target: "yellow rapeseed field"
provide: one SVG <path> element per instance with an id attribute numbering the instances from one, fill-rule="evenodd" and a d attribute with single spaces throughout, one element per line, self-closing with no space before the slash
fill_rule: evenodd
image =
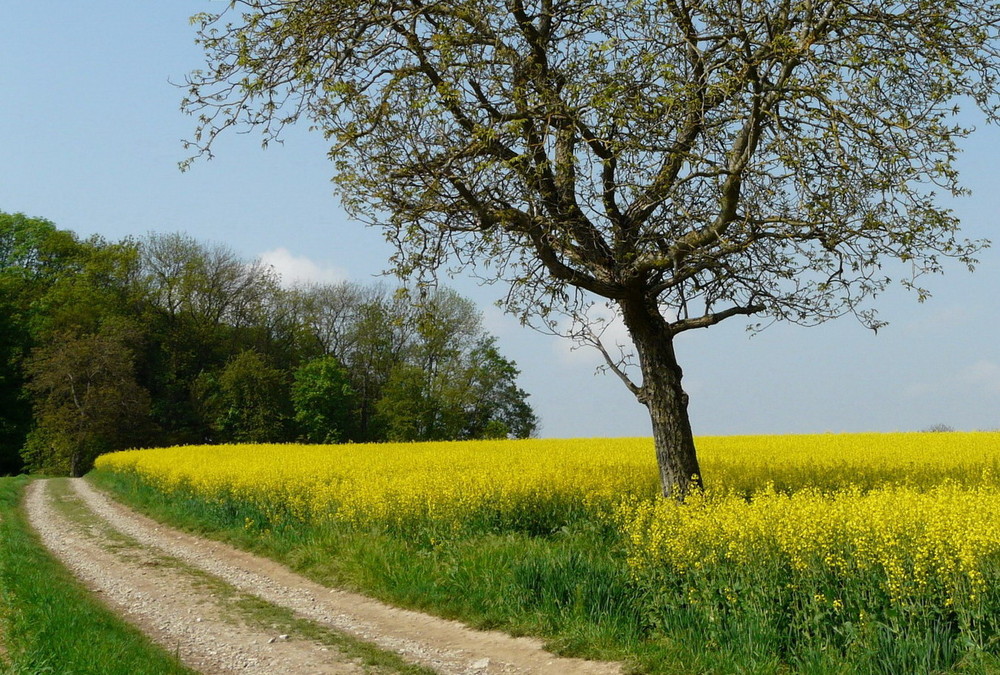
<path id="1" fill-rule="evenodd" d="M 248 526 L 272 526 L 291 521 L 406 530 L 421 528 L 457 533 L 472 527 L 545 531 L 582 517 L 613 524 L 620 532 L 636 577 L 652 571 L 684 576 L 730 565 L 777 565 L 795 575 L 874 576 L 894 603 L 932 594 L 943 603 L 972 602 L 984 591 L 983 568 L 1000 560 L 1000 490 L 994 476 L 1000 474 L 1000 433 L 903 433 L 699 438 L 698 445 L 708 489 L 682 505 L 658 499 L 654 452 L 649 439 L 581 439 L 316 446 L 300 445 L 244 445 L 196 446 L 119 452 L 98 458 L 98 470 L 133 473 L 166 494 L 184 490 L 210 502 L 232 502 L 248 508 Z"/>
<path id="2" fill-rule="evenodd" d="M 810 664 L 811 672 L 937 672 L 965 659 L 997 653 L 1000 614 L 1000 432 L 711 437 L 696 439 L 707 488 L 680 503 L 659 498 L 654 451 L 650 439 L 540 440 L 358 445 L 224 445 L 127 451 L 101 456 L 96 467 L 122 489 L 153 490 L 229 526 L 310 540 L 310 533 L 333 527 L 339 537 L 392 548 L 401 544 L 422 562 L 491 546 L 492 536 L 542 558 L 521 563 L 522 571 L 498 570 L 485 576 L 528 580 L 503 592 L 513 598 L 577 598 L 581 588 L 627 588 L 600 607 L 622 606 L 623 622 L 638 616 L 651 635 L 672 636 L 701 654 L 718 653 L 723 661 Z M 522 534 L 555 534 L 552 551 L 571 543 L 578 556 L 556 564 L 539 552 L 550 540 L 526 542 Z M 612 557 L 616 585 L 607 586 L 604 568 L 583 565 L 595 552 Z"/>
<path id="3" fill-rule="evenodd" d="M 162 491 L 191 490 L 208 499 L 233 500 L 251 504 L 276 522 L 289 518 L 313 522 L 330 520 L 361 526 L 382 524 L 403 527 L 429 520 L 460 528 L 466 521 L 479 517 L 530 518 L 538 511 L 610 507 L 623 494 L 652 496 L 656 490 L 655 460 L 649 440 L 622 439 L 618 440 L 562 440 L 486 441 L 398 444 L 192 446 L 120 452 L 99 457 L 96 465 L 99 470 L 132 471 Z"/>
<path id="4" fill-rule="evenodd" d="M 836 585 L 845 579 L 863 577 L 877 580 L 877 590 L 897 605 L 933 598 L 944 606 L 975 603 L 986 589 L 985 568 L 1000 564 L 1000 490 L 993 484 L 967 488 L 948 482 L 926 490 L 903 487 L 884 487 L 863 493 L 855 488 L 826 493 L 806 488 L 789 494 L 767 489 L 747 500 L 734 496 L 712 499 L 699 495 L 683 506 L 666 501 L 645 501 L 620 505 L 617 516 L 630 545 L 630 565 L 636 575 L 653 572 L 695 577 L 710 569 L 766 566 L 773 572 L 779 569 L 794 580 L 827 580 Z"/>
<path id="5" fill-rule="evenodd" d="M 400 444 L 191 446 L 119 452 L 98 458 L 99 470 L 132 471 L 167 492 L 183 487 L 210 498 L 232 498 L 260 505 L 267 513 L 306 520 L 334 519 L 354 523 L 430 518 L 461 519 L 484 508 L 497 512 L 555 500 L 571 508 L 605 507 L 625 497 L 651 498 L 657 491 L 655 461 L 650 439 L 577 439 L 565 440 L 484 441 Z M 1000 433 L 909 433 L 901 434 L 840 434 L 732 437 L 705 437 L 697 440 L 702 466 L 711 493 L 737 493 L 747 497 L 770 486 L 777 491 L 861 489 L 892 485 L 924 490 L 948 480 L 969 487 L 992 483 L 992 473 L 1000 474 Z"/>

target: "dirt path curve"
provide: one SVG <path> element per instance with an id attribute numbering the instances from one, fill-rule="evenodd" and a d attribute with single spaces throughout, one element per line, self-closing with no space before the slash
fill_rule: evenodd
<path id="1" fill-rule="evenodd" d="M 293 573 L 275 562 L 167 527 L 114 502 L 82 479 L 72 479 L 73 498 L 97 517 L 94 521 L 134 540 L 147 557 L 169 556 L 242 592 L 291 611 L 298 616 L 374 644 L 442 674 L 484 674 L 519 673 L 619 675 L 621 665 L 557 657 L 543 650 L 540 641 L 475 630 L 459 623 L 392 607 L 353 593 L 327 588 Z M 81 525 L 59 514 L 44 480 L 31 483 L 27 499 L 29 517 L 48 547 L 93 588 L 162 643 L 175 650 L 195 668 L 207 672 L 362 673 L 361 667 L 333 650 L 302 640 L 276 641 L 272 632 L 224 623 L 216 616 L 222 613 L 213 599 L 176 576 L 170 565 L 143 563 L 143 555 L 120 556 L 81 532 Z"/>

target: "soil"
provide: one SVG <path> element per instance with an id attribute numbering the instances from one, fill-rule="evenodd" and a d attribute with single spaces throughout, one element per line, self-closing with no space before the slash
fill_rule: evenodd
<path id="1" fill-rule="evenodd" d="M 314 640 L 241 611 L 234 599 L 248 596 L 287 610 L 325 630 L 339 632 L 398 654 L 406 661 L 446 675 L 520 673 L 607 675 L 623 673 L 620 664 L 563 658 L 545 651 L 538 639 L 516 638 L 498 632 L 474 630 L 458 622 L 392 607 L 366 597 L 317 584 L 272 561 L 162 525 L 119 504 L 81 479 L 69 479 L 70 493 L 59 497 L 51 488 L 51 481 L 39 480 L 30 483 L 26 500 L 29 519 L 47 547 L 104 602 L 194 669 L 206 673 L 367 673 L 373 670 L 329 642 Z"/>

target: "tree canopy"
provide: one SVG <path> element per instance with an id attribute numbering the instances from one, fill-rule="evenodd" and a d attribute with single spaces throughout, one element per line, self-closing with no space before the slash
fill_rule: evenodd
<path id="1" fill-rule="evenodd" d="M 937 193 L 962 193 L 954 165 L 959 141 L 972 130 L 955 119 L 959 104 L 977 105 L 990 122 L 997 119 L 1000 5 L 972 0 L 611 0 L 402 1 L 236 0 L 223 12 L 195 17 L 209 67 L 191 74 L 185 108 L 200 118 L 191 146 L 210 155 L 213 140 L 227 129 L 261 129 L 265 143 L 280 137 L 283 127 L 303 119 L 326 135 L 344 203 L 355 217 L 383 227 L 399 251 L 393 263 L 401 274 L 424 274 L 446 264 L 505 284 L 507 309 L 548 330 L 564 330 L 558 314 L 569 314 L 571 332 L 602 347 L 610 367 L 650 411 L 665 492 L 681 496 L 700 476 L 672 341 L 677 334 L 739 316 L 808 324 L 851 313 L 873 329 L 881 325 L 870 301 L 891 282 L 884 265 L 900 260 L 912 271 L 900 280 L 925 298 L 921 275 L 940 271 L 947 257 L 971 266 L 981 242 L 966 241 Z M 600 345 L 586 310 L 596 300 L 619 314 L 631 333 L 641 381 L 629 366 Z"/>
<path id="2" fill-rule="evenodd" d="M 349 283 L 283 289 L 277 274 L 258 260 L 246 260 L 224 245 L 202 243 L 184 234 L 161 234 L 111 244 L 98 238 L 83 239 L 47 221 L 0 213 L 0 475 L 27 469 L 82 474 L 99 453 L 130 447 L 213 442 L 312 442 L 381 441 L 400 436 L 383 400 L 393 393 L 387 384 L 404 371 L 418 374 L 415 396 L 395 400 L 390 409 L 401 419 L 413 414 L 430 423 L 405 437 L 412 440 L 529 436 L 538 424 L 526 395 L 516 384 L 517 366 L 496 351 L 482 354 L 481 345 L 495 345 L 473 303 L 446 288 L 427 294 L 416 304 L 403 291 Z M 426 416 L 426 401 L 434 401 L 443 415 Z M 452 383 L 447 379 L 456 373 L 466 378 Z"/>
<path id="3" fill-rule="evenodd" d="M 36 348 L 26 365 L 29 391 L 35 395 L 35 426 L 27 440 L 23 455 L 30 467 L 52 473 L 64 472 L 79 477 L 90 469 L 96 456 L 107 450 L 134 446 L 149 438 L 149 393 L 135 379 L 135 361 L 130 344 L 138 338 L 134 326 L 113 321 L 106 323 L 97 333 L 78 335 L 70 333 L 55 334 L 53 339 Z"/>

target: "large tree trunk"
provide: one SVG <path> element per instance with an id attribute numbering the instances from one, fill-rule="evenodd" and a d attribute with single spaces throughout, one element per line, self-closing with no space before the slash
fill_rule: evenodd
<path id="1" fill-rule="evenodd" d="M 636 393 L 638 400 L 646 406 L 649 412 L 661 481 L 661 488 L 664 497 L 682 500 L 692 488 L 701 485 L 701 475 L 687 409 L 688 397 L 681 385 L 682 371 L 677 362 L 673 346 L 673 337 L 666 322 L 655 306 L 643 301 L 621 301 L 623 317 L 635 345 L 643 380 Z"/>

